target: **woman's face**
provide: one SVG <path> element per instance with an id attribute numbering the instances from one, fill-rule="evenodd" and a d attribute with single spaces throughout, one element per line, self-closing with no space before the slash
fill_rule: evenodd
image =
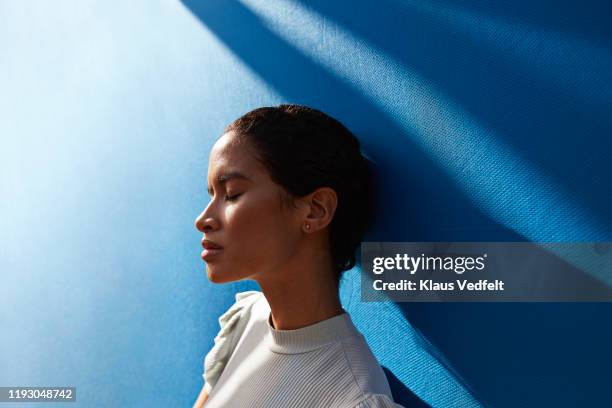
<path id="1" fill-rule="evenodd" d="M 236 135 L 230 131 L 217 140 L 210 153 L 208 172 L 208 191 L 212 200 L 195 221 L 196 229 L 204 233 L 203 246 L 209 240 L 223 249 L 218 250 L 202 251 L 202 258 L 206 262 L 209 281 L 222 283 L 260 276 L 269 276 L 280 271 L 296 251 L 300 239 L 301 229 L 300 211 L 281 204 L 281 187 L 272 181 L 266 169 L 254 157 L 250 146 L 245 141 L 237 142 Z"/>

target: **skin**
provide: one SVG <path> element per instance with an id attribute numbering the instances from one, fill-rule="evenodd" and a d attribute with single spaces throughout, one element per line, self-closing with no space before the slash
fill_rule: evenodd
<path id="1" fill-rule="evenodd" d="M 223 247 L 222 251 L 206 261 L 207 277 L 213 283 L 223 283 L 252 278 L 258 283 L 270 306 L 271 312 L 270 318 L 272 326 L 279 330 L 292 330 L 311 325 L 343 313 L 335 280 L 329 247 L 328 230 L 337 206 L 337 195 L 332 188 L 321 187 L 305 197 L 295 198 L 292 205 L 282 200 L 284 189 L 273 181 L 265 168 L 256 158 L 255 152 L 248 142 L 237 137 L 233 131 L 219 137 L 209 154 L 208 189 L 212 200 L 195 221 L 195 226 L 206 238 Z M 222 183 L 218 178 L 229 173 L 240 173 L 247 178 L 231 178 Z M 195 406 L 202 406 L 207 397 L 202 389 Z"/>

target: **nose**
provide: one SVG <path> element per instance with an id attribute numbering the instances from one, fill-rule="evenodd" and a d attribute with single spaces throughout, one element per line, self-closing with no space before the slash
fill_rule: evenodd
<path id="1" fill-rule="evenodd" d="M 196 218 L 195 222 L 195 226 L 198 231 L 203 232 L 208 232 L 218 228 L 218 222 L 215 218 L 211 216 L 210 211 L 210 203 L 203 212 Z"/>

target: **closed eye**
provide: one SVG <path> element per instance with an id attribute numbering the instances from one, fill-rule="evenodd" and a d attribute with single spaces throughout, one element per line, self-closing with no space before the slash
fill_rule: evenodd
<path id="1" fill-rule="evenodd" d="M 226 195 L 225 197 L 225 201 L 233 202 L 234 201 L 242 194 L 236 194 L 236 195 L 229 197 L 231 196 Z"/>

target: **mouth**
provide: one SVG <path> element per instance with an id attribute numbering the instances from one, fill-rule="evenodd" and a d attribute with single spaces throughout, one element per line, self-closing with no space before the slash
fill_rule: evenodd
<path id="1" fill-rule="evenodd" d="M 205 261 L 209 262 L 223 251 L 223 247 L 220 245 L 204 237 L 201 242 L 202 246 L 204 249 L 201 254 L 201 258 Z"/>
<path id="2" fill-rule="evenodd" d="M 203 238 L 201 242 L 202 246 L 206 249 L 222 249 L 224 248 L 220 245 L 206 238 Z"/>
<path id="3" fill-rule="evenodd" d="M 203 260 L 208 262 L 212 260 L 217 256 L 223 251 L 223 248 L 204 248 L 204 249 L 201 254 L 201 257 Z"/>

